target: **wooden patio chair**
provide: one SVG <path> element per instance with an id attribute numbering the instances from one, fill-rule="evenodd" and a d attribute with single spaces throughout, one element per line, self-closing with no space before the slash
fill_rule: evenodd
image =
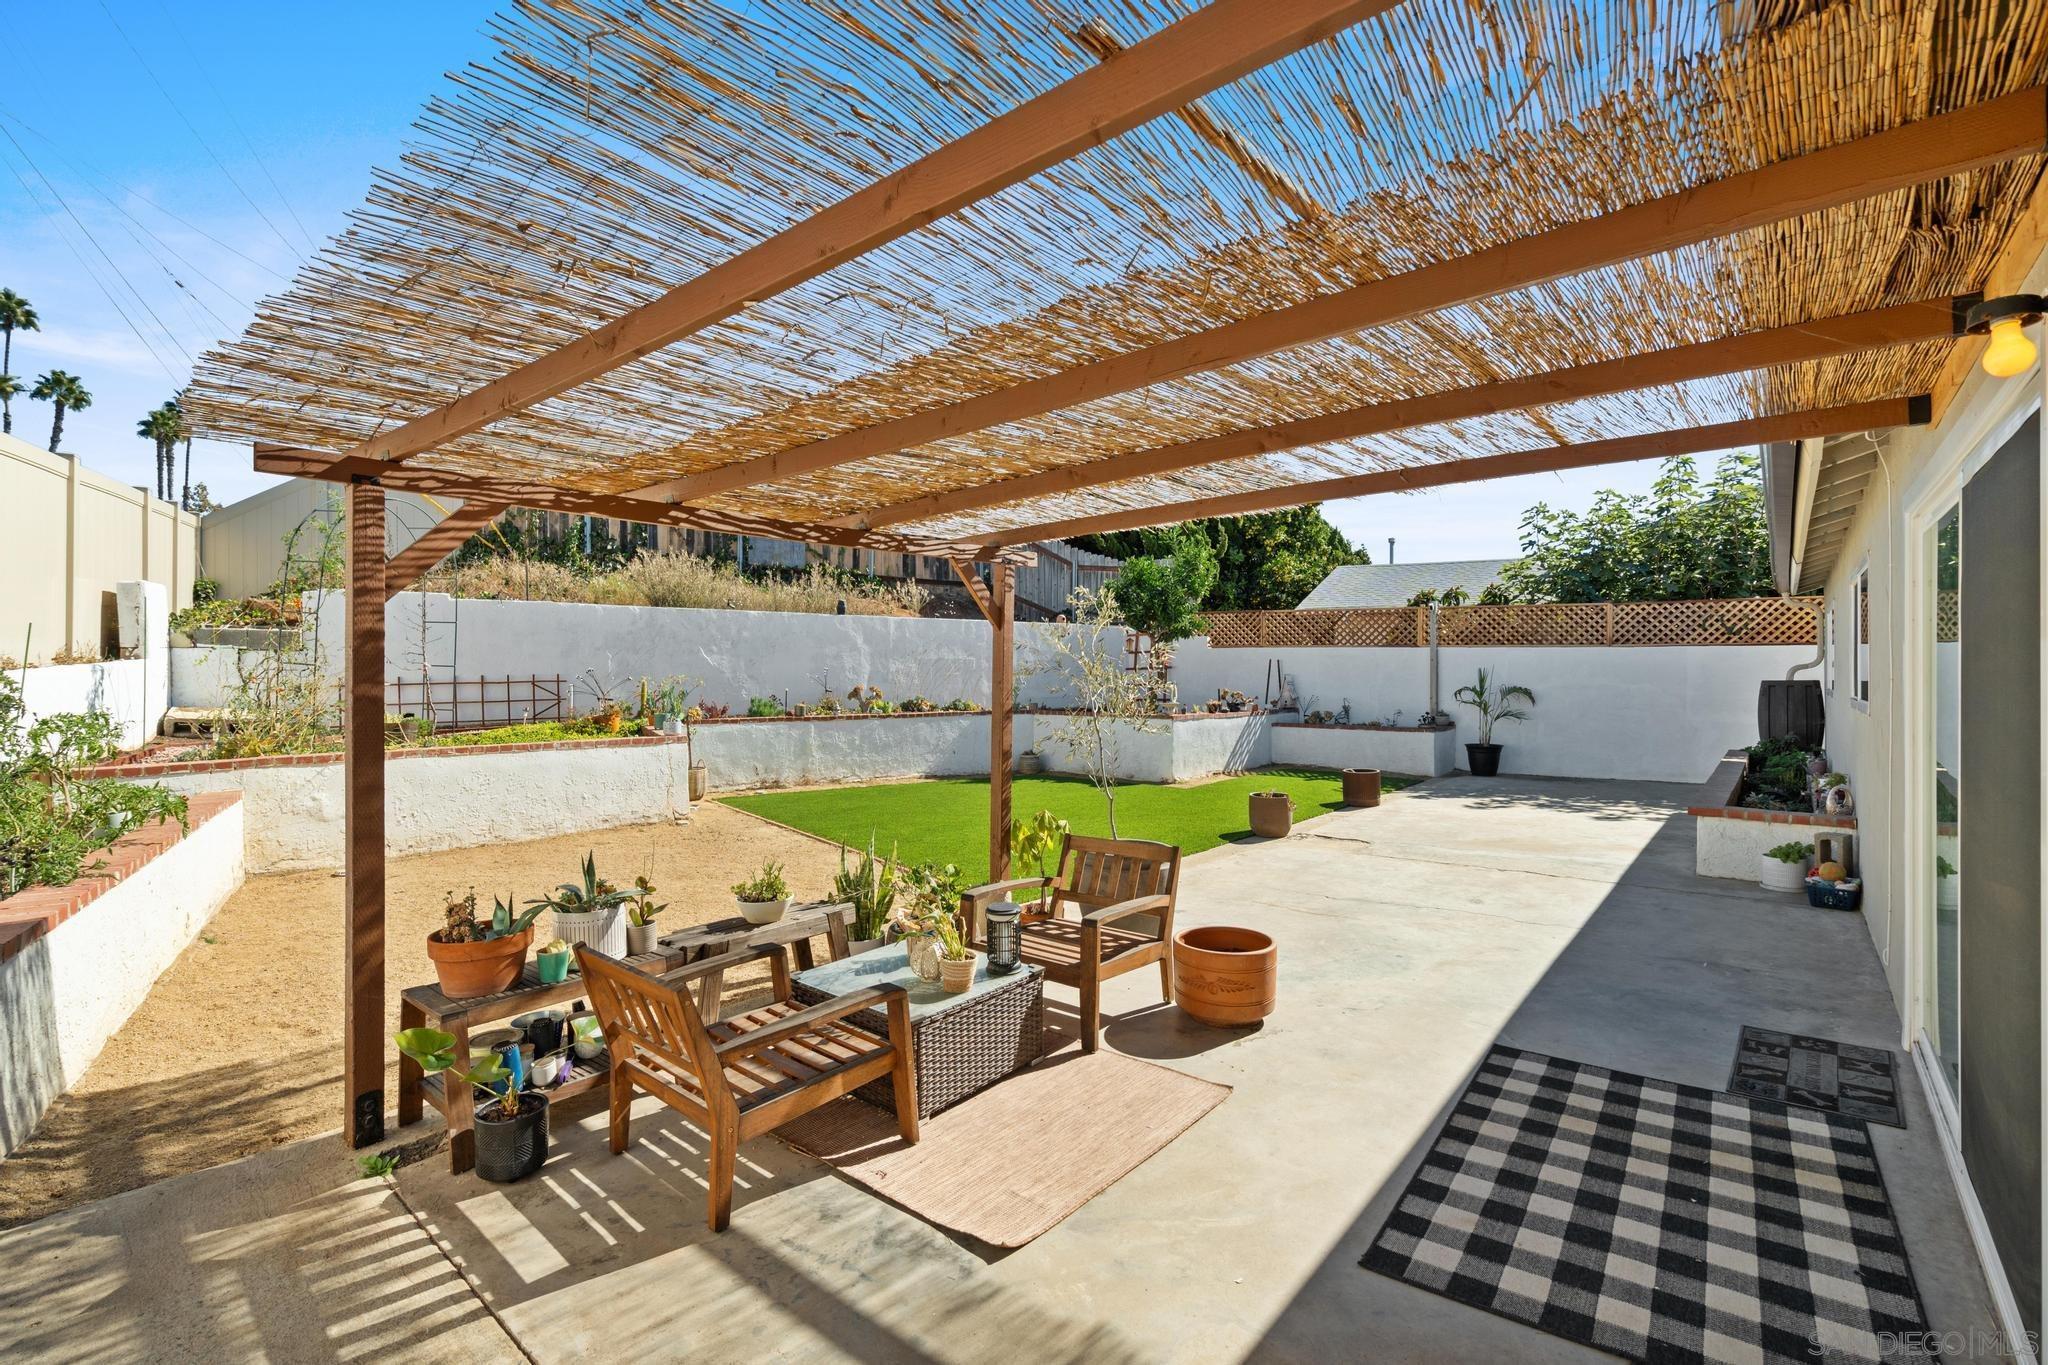
<path id="1" fill-rule="evenodd" d="M 1052 877 L 1016 878 L 973 888 L 963 894 L 963 909 L 975 946 L 985 948 L 983 909 L 995 900 L 1023 900 L 1022 894 L 1050 890 L 1049 909 L 1040 913 L 1027 906 L 1021 930 L 1022 961 L 1042 967 L 1048 979 L 1076 988 L 1081 996 L 1082 1050 L 1092 1053 L 1098 1049 L 1100 1025 L 1099 991 L 1103 981 L 1157 962 L 1164 999 L 1172 1001 L 1171 933 L 1181 851 L 1177 847 L 1152 841 L 1106 839 L 1068 835 L 1063 842 L 1057 873 Z"/>
<path id="2" fill-rule="evenodd" d="M 636 1091 L 651 1094 L 703 1128 L 709 1137 L 708 1223 L 715 1233 L 729 1224 L 737 1145 L 885 1075 L 892 1079 L 899 1131 L 907 1143 L 919 1138 L 908 999 L 901 986 L 880 983 L 807 1009 L 790 1002 L 790 976 L 782 945 L 762 945 L 711 958 L 656 978 L 582 945 L 576 949 L 582 975 L 606 1039 L 610 1060 L 610 1149 L 615 1155 L 627 1150 L 631 1102 Z M 685 986 L 690 980 L 766 958 L 772 964 L 773 1003 L 706 1024 Z M 885 1004 L 889 1026 L 886 1039 L 842 1022 L 847 1014 Z"/>

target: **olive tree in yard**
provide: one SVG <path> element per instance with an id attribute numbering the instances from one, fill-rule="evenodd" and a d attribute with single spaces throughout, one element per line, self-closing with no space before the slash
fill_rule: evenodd
<path id="1" fill-rule="evenodd" d="M 1110 837 L 1118 837 L 1115 803 L 1122 737 L 1128 733 L 1155 733 L 1162 727 L 1153 706 L 1158 684 L 1150 671 L 1128 667 L 1121 637 L 1125 627 L 1111 593 L 1078 589 L 1070 598 L 1071 618 L 1044 628 L 1046 653 L 1024 671 L 1054 673 L 1069 709 L 1052 738 L 1071 754 L 1104 797 Z"/>

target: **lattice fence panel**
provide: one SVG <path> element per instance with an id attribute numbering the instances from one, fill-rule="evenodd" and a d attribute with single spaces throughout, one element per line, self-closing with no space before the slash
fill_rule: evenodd
<path id="1" fill-rule="evenodd" d="M 1818 598 L 1759 597 L 1747 599 L 1616 604 L 1614 644 L 1625 645 L 1809 645 L 1817 642 Z"/>
<path id="2" fill-rule="evenodd" d="M 1814 645 L 1819 597 L 1635 603 L 1520 604 L 1442 608 L 1439 613 L 1439 642 L 1446 647 L 1566 647 L 1689 645 Z M 1372 608 L 1207 613 L 1210 646 L 1216 648 L 1413 647 L 1428 644 L 1426 608 Z"/>
<path id="3" fill-rule="evenodd" d="M 1607 643 L 1608 608 L 1606 604 L 1519 604 L 1452 607 L 1439 610 L 1439 643 L 1444 646 L 1595 646 Z"/>
<path id="4" fill-rule="evenodd" d="M 1427 610 L 1404 607 L 1342 610 L 1336 622 L 1334 644 L 1346 647 L 1413 647 L 1427 644 Z"/>
<path id="5" fill-rule="evenodd" d="M 1958 589 L 1938 589 L 1936 599 L 1936 643 L 1957 643 L 1960 638 L 1960 594 Z"/>

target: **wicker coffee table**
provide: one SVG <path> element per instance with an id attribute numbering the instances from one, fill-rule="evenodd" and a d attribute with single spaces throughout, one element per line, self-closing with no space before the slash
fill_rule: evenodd
<path id="1" fill-rule="evenodd" d="M 919 1118 L 927 1118 L 1026 1067 L 1038 1058 L 1042 1044 L 1042 969 L 1023 965 L 1006 975 L 989 976 L 985 956 L 978 958 L 972 988 L 952 994 L 914 974 L 905 947 L 895 946 L 860 954 L 797 973 L 792 982 L 794 1000 L 810 1006 L 866 986 L 887 982 L 904 986 L 909 996 Z M 893 1091 L 886 1077 L 854 1091 L 863 1101 L 894 1112 Z M 847 1022 L 886 1035 L 885 1013 L 872 1010 L 849 1016 Z"/>

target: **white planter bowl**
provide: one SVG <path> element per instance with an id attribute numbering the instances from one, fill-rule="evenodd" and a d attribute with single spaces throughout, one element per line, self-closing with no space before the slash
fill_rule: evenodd
<path id="1" fill-rule="evenodd" d="M 626 912 L 624 906 L 615 906 L 600 911 L 583 913 L 553 912 L 554 936 L 573 944 L 582 944 L 613 958 L 624 958 L 628 953 Z"/>
<path id="2" fill-rule="evenodd" d="M 1765 854 L 1759 854 L 1759 882 L 1763 889 L 1784 892 L 1800 892 L 1804 890 L 1805 880 L 1809 872 L 1810 860 L 1804 859 L 1797 862 L 1788 863 Z"/>
<path id="3" fill-rule="evenodd" d="M 782 918 L 789 903 L 787 899 L 764 902 L 754 902 L 735 898 L 735 903 L 739 914 L 751 924 L 766 925 L 774 923 Z"/>

